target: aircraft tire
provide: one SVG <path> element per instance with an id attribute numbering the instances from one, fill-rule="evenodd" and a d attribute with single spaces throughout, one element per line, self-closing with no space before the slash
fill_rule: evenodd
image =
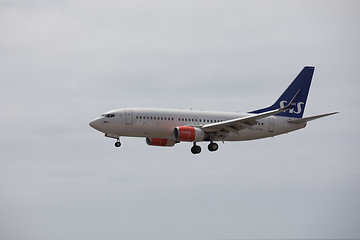
<path id="1" fill-rule="evenodd" d="M 191 152 L 194 154 L 199 154 L 201 151 L 201 147 L 197 145 L 195 145 L 191 148 Z"/>
<path id="2" fill-rule="evenodd" d="M 217 143 L 213 143 L 213 142 L 208 145 L 208 150 L 212 152 L 215 151 L 219 150 L 217 149 L 219 148 Z"/>
<path id="3" fill-rule="evenodd" d="M 120 147 L 121 145 L 122 144 L 118 141 L 115 143 L 115 147 Z"/>

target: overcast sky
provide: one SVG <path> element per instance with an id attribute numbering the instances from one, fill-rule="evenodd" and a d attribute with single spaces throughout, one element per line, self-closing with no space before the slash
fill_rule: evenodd
<path id="1" fill-rule="evenodd" d="M 122 1 L 78 0 L 0 0 L 0 189 L 0 239 L 8 240 L 119 239 L 182 239 L 337 238 L 360 239 L 360 128 L 357 122 L 360 116 L 360 5 L 358 1 Z M 211 153 L 206 150 L 206 143 L 200 144 L 204 150 L 200 155 L 190 154 L 191 143 L 178 144 L 172 148 L 146 146 L 145 139 L 123 138 L 120 150 L 114 147 L 114 140 L 107 138 L 87 125 L 90 121 L 108 110 L 126 107 L 154 107 L 246 112 L 271 105 L 306 64 L 316 68 L 304 116 L 336 111 L 340 114 L 309 123 L 306 129 L 269 139 L 220 144 L 217 152 Z"/>

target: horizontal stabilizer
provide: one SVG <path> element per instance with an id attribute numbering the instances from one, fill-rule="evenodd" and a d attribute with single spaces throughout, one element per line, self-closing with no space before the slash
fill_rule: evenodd
<path id="1" fill-rule="evenodd" d="M 330 113 L 318 115 L 305 118 L 290 120 L 287 122 L 297 124 L 301 123 L 305 123 L 309 121 L 310 121 L 324 117 L 339 113 L 340 112 L 332 112 L 334 113 Z"/>

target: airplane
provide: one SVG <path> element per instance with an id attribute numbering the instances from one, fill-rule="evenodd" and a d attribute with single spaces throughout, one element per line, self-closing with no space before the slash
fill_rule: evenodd
<path id="1" fill-rule="evenodd" d="M 193 143 L 190 151 L 194 154 L 199 154 L 202 148 L 197 144 L 200 142 L 209 142 L 208 146 L 208 150 L 212 152 L 216 151 L 219 147 L 216 142 L 253 140 L 270 137 L 290 132 L 304 128 L 309 121 L 339 113 L 334 112 L 302 118 L 305 109 L 307 98 L 315 67 L 309 66 L 305 66 L 295 79 L 277 100 L 274 104 L 268 107 L 244 113 L 234 113 L 207 111 L 143 108 L 127 108 L 110 111 L 103 114 L 99 117 L 89 123 L 91 127 L 103 133 L 107 137 L 116 139 L 115 147 L 121 147 L 120 138 L 121 136 L 145 138 L 148 145 L 154 146 L 171 147 L 180 142 L 189 142 Z"/>

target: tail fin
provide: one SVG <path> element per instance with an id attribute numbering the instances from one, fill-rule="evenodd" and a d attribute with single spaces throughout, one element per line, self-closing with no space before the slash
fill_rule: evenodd
<path id="1" fill-rule="evenodd" d="M 251 113 L 261 113 L 281 108 L 286 106 L 292 99 L 297 93 L 299 90 L 298 94 L 293 101 L 294 108 L 284 112 L 277 114 L 278 116 L 282 116 L 294 118 L 302 118 L 305 107 L 308 94 L 310 87 L 313 74 L 315 68 L 313 67 L 307 66 L 303 68 L 303 69 L 295 79 L 283 93 L 280 97 L 272 106 L 250 112 Z"/>

